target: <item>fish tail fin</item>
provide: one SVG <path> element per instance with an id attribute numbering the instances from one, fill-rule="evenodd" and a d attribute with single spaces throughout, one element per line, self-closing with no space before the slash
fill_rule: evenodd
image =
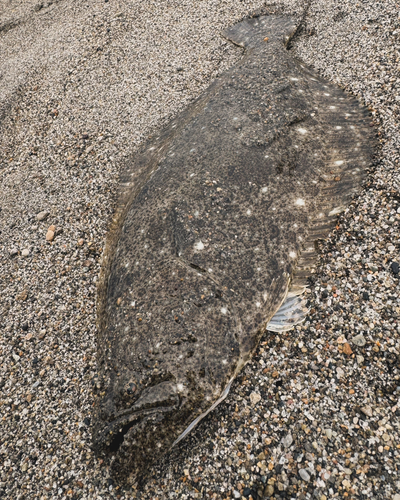
<path id="1" fill-rule="evenodd" d="M 278 41 L 286 44 L 297 30 L 297 25 L 293 17 L 285 16 L 263 16 L 257 18 L 247 19 L 242 21 L 223 32 L 223 36 L 230 41 L 239 46 L 245 48 L 250 48 L 256 46 L 262 41 Z"/>

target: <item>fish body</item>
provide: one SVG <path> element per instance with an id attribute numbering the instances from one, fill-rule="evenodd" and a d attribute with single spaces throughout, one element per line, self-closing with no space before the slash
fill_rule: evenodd
<path id="1" fill-rule="evenodd" d="M 149 464 L 169 450 L 191 424 L 225 396 L 230 383 L 250 358 L 267 326 L 286 298 L 289 288 L 301 283 L 315 262 L 314 241 L 327 235 L 332 221 L 346 205 L 364 178 L 372 153 L 370 130 L 366 123 L 366 112 L 357 101 L 319 77 L 292 56 L 284 45 L 296 28 L 292 18 L 280 16 L 247 20 L 228 30 L 225 36 L 246 49 L 243 59 L 213 83 L 206 92 L 177 118 L 157 137 L 150 140 L 123 172 L 121 201 L 107 240 L 98 301 L 98 354 L 99 376 L 93 439 L 96 452 L 114 455 L 113 467 L 116 475 L 142 475 Z"/>

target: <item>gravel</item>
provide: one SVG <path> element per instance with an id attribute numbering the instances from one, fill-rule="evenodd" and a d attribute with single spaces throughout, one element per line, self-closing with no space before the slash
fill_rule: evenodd
<path id="1" fill-rule="evenodd" d="M 91 450 L 92 387 L 96 385 L 95 303 L 96 286 L 107 223 L 113 210 L 119 167 L 131 158 L 139 144 L 201 93 L 214 78 L 241 58 L 241 50 L 218 36 L 224 28 L 260 9 L 294 14 L 300 20 L 304 2 L 280 0 L 265 9 L 263 1 L 129 1 L 122 0 L 73 2 L 69 0 L 46 2 L 10 0 L 0 13 L 0 174 L 2 189 L 0 193 L 0 390 L 0 498 L 14 499 L 209 498 L 317 498 L 400 499 L 400 325 L 399 272 L 400 252 L 400 130 L 400 52 L 399 5 L 392 1 L 312 0 L 308 14 L 291 50 L 306 63 L 359 98 L 368 106 L 381 146 L 362 193 L 340 217 L 328 240 L 320 243 L 320 261 L 308 289 L 309 317 L 302 326 L 281 335 L 266 333 L 253 360 L 233 384 L 229 397 L 196 430 L 150 471 L 139 492 L 114 483 L 109 476 L 107 463 L 96 459 Z"/>

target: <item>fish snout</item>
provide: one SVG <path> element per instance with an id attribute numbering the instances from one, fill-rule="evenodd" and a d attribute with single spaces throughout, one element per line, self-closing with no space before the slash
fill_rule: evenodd
<path id="1" fill-rule="evenodd" d="M 105 455 L 113 458 L 112 467 L 114 474 L 120 478 L 125 478 L 131 474 L 141 476 L 149 462 L 156 459 L 167 451 L 172 445 L 176 436 L 174 421 L 179 421 L 178 415 L 181 402 L 181 394 L 180 385 L 173 382 L 162 382 L 152 387 L 145 389 L 137 401 L 130 407 L 115 413 L 108 403 L 113 399 L 112 390 L 104 401 L 98 405 L 98 424 L 93 435 L 93 447 L 97 455 Z M 111 411 L 107 419 L 107 410 Z"/>

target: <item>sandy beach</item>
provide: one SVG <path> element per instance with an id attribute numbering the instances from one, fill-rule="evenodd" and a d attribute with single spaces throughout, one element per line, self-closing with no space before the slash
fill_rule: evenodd
<path id="1" fill-rule="evenodd" d="M 198 498 L 233 499 L 400 499 L 400 300 L 399 295 L 400 231 L 400 4 L 393 1 L 312 0 L 304 19 L 304 1 L 278 0 L 272 4 L 249 0 L 157 1 L 141 0 L 33 1 L 7 0 L 0 8 L 0 499 L 181 499 Z M 294 330 L 279 335 L 266 332 L 254 357 L 233 384 L 228 398 L 167 456 L 152 467 L 140 491 L 116 483 L 110 478 L 108 461 L 96 458 L 91 447 L 92 390 L 96 383 L 96 289 L 107 227 L 115 206 L 119 172 L 146 139 L 160 129 L 204 91 L 212 81 L 242 58 L 243 50 L 220 36 L 223 30 L 245 18 L 260 14 L 292 15 L 301 26 L 290 49 L 294 55 L 325 78 L 359 99 L 369 110 L 378 145 L 375 160 L 359 195 L 339 218 L 328 239 L 320 243 L 318 271 L 311 276 L 307 295 L 310 311 L 306 321 Z"/>

